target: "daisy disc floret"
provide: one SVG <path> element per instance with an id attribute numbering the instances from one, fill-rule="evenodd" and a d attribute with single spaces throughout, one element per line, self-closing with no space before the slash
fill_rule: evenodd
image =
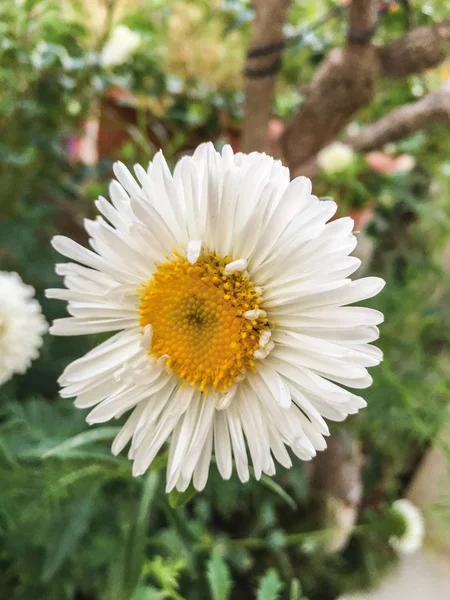
<path id="1" fill-rule="evenodd" d="M 54 248 L 73 261 L 56 265 L 67 289 L 48 289 L 47 296 L 67 300 L 70 317 L 54 321 L 51 332 L 56 335 L 77 335 L 115 331 L 110 338 L 67 367 L 60 379 L 63 397 L 75 397 L 78 408 L 91 408 L 87 421 L 96 424 L 130 413 L 112 446 L 115 454 L 128 446 L 135 476 L 145 472 L 166 441 L 170 443 L 166 488 L 184 490 L 192 480 L 198 490 L 205 486 L 213 452 L 219 472 L 226 480 L 235 468 L 242 482 L 249 479 L 249 457 L 256 476 L 275 473 L 275 460 L 287 468 L 292 464 L 288 448 L 300 459 L 308 460 L 326 446 L 324 438 L 329 433 L 324 417 L 340 421 L 366 404 L 362 398 L 341 387 L 366 388 L 372 381 L 366 369 L 380 362 L 382 353 L 369 343 L 378 338 L 377 326 L 384 317 L 374 309 L 347 306 L 379 293 L 385 283 L 374 276 L 354 281 L 349 278 L 361 262 L 350 255 L 356 244 L 350 217 L 329 222 L 337 205 L 311 195 L 311 182 L 302 176 L 290 182 L 288 168 L 265 154 L 234 154 L 228 145 L 219 154 L 211 144 L 201 144 L 192 156 L 180 159 L 172 176 L 161 152 L 146 169 L 136 164 L 134 178 L 121 162 L 113 167 L 117 178 L 110 186 L 111 202 L 101 197 L 96 204 L 102 216 L 84 223 L 90 236 L 91 251 L 60 235 L 53 239 Z"/>
<path id="2" fill-rule="evenodd" d="M 31 286 L 24 284 L 19 275 L 13 272 L 0 272 L 0 386 L 16 374 L 24 374 L 29 367 L 32 361 L 39 356 L 39 349 L 43 342 L 43 336 L 46 332 L 48 327 L 45 319 L 42 314 L 40 305 L 34 297 L 34 290 Z"/>
<path id="3" fill-rule="evenodd" d="M 192 386 L 197 385 L 202 392 L 228 390 L 238 376 L 250 369 L 254 369 L 255 361 L 254 353 L 258 350 L 262 332 L 270 333 L 265 312 L 259 309 L 259 295 L 251 281 L 239 271 L 227 272 L 232 262 L 230 258 L 208 252 L 191 264 L 187 258 L 178 257 L 157 267 L 156 271 L 142 291 L 140 298 L 140 323 L 143 328 L 152 327 L 152 345 L 151 352 L 157 356 L 167 356 L 166 367 Z"/>

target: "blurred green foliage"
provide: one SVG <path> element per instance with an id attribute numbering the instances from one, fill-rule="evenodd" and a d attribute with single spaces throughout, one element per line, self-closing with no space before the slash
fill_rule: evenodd
<path id="1" fill-rule="evenodd" d="M 396 561 L 386 534 L 373 527 L 356 532 L 346 550 L 332 554 L 325 552 L 320 536 L 307 533 L 316 527 L 309 504 L 310 466 L 296 461 L 290 472 L 280 468 L 274 480 L 241 484 L 235 477 L 224 483 L 214 468 L 207 489 L 184 504 L 185 498 L 165 497 L 163 481 L 164 455 L 144 478 L 133 479 L 127 458 L 111 456 L 109 445 L 117 430 L 116 424 L 87 430 L 83 413 L 57 397 L 57 379 L 65 365 L 99 341 L 95 338 L 47 338 L 40 357 L 23 377 L 16 377 L 0 389 L 0 595 L 14 600 L 128 600 L 256 598 L 260 600 L 333 600 L 341 594 L 374 586 Z M 168 50 L 165 40 L 175 2 L 147 0 L 119 3 L 104 0 L 105 12 L 95 21 L 84 1 L 17 0 L 0 4 L 0 270 L 15 270 L 35 288 L 48 320 L 64 315 L 62 306 L 43 297 L 43 289 L 61 285 L 52 270 L 57 258 L 48 241 L 58 231 L 84 241 L 82 217 L 93 214 L 93 199 L 106 191 L 111 172 L 111 155 L 105 152 L 91 165 L 73 157 L 73 143 L 81 134 L 84 122 L 108 103 L 108 91 L 116 88 L 126 92 L 118 106 L 135 111 L 123 127 L 126 135 L 112 152 L 127 162 L 150 158 L 160 145 L 172 163 L 181 152 L 208 138 L 221 143 L 239 135 L 242 100 L 240 83 L 223 90 L 211 83 L 210 71 L 184 81 L 164 67 Z M 344 214 L 372 202 L 376 213 L 367 233 L 374 250 L 370 270 L 389 280 L 384 293 L 372 304 L 387 315 L 380 342 L 386 360 L 374 373 L 374 384 L 367 392 L 368 408 L 334 429 L 347 428 L 362 440 L 365 456 L 362 524 L 376 523 L 388 502 L 402 493 L 415 463 L 443 428 L 449 417 L 449 285 L 442 272 L 442 250 L 449 236 L 450 136 L 435 128 L 404 140 L 388 151 L 411 154 L 417 164 L 410 173 L 382 174 L 372 171 L 364 157 L 358 157 L 349 172 L 331 177 L 318 176 L 319 194 L 335 196 Z M 274 117 L 287 119 L 302 102 L 302 85 L 310 80 L 326 51 L 345 42 L 345 8 L 328 13 L 339 2 L 293 2 L 285 34 L 296 38 L 286 52 L 273 109 Z M 445 15 L 445 1 L 422 3 L 414 0 L 380 16 L 379 40 L 393 39 L 414 25 L 428 23 Z M 382 88 L 375 101 L 358 116 L 361 125 L 422 95 L 435 85 L 435 73 Z M 188 5 L 199 7 L 205 21 L 238 33 L 244 51 L 252 15 L 248 1 L 228 0 L 222 3 L 191 0 Z M 117 67 L 103 68 L 98 57 L 115 21 L 123 22 L 143 36 L 133 59 Z"/>

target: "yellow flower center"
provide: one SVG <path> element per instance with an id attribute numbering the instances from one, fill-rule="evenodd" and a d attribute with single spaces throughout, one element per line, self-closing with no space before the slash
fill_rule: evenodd
<path id="1" fill-rule="evenodd" d="M 254 369 L 254 352 L 258 349 L 261 332 L 267 328 L 267 318 L 263 316 L 250 320 L 243 315 L 248 311 L 258 309 L 260 302 L 258 291 L 246 275 L 238 271 L 226 276 L 225 268 L 232 259 L 212 253 L 205 253 L 193 264 L 178 256 L 172 260 L 158 266 L 152 277 L 140 288 L 140 325 L 144 327 L 149 324 L 153 327 L 150 353 L 157 359 L 166 355 L 165 365 L 192 386 L 196 385 L 205 393 L 211 388 L 217 391 L 229 388 L 235 379 L 248 369 Z"/>

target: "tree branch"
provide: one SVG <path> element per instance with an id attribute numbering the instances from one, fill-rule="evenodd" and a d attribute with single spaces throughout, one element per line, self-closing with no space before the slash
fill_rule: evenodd
<path id="1" fill-rule="evenodd" d="M 353 0 L 350 6 L 348 32 L 348 41 L 363 45 L 369 43 L 375 32 L 378 18 L 378 2 L 374 2 L 371 0 Z"/>
<path id="2" fill-rule="evenodd" d="M 246 76 L 245 89 L 243 148 L 245 152 L 256 151 L 265 151 L 267 142 L 267 126 L 269 119 L 274 90 L 274 85 L 283 46 L 283 26 L 286 20 L 287 12 L 292 0 L 253 0 L 255 15 L 252 25 L 250 48 L 247 59 L 245 72 Z M 258 50 L 266 48 L 266 52 L 258 52 Z"/>
<path id="3" fill-rule="evenodd" d="M 328 55 L 315 75 L 308 89 L 308 94 L 303 105 L 288 125 L 280 141 L 281 150 L 284 160 L 294 175 L 300 173 L 305 169 L 314 170 L 314 158 L 321 149 L 332 141 L 359 110 L 371 101 L 375 93 L 375 83 L 379 77 L 401 77 L 436 66 L 445 58 L 445 47 L 450 39 L 450 19 L 438 24 L 416 28 L 400 39 L 379 48 L 371 44 L 370 39 L 376 24 L 376 3 L 369 0 L 353 0 L 350 10 L 348 43 L 344 50 L 332 50 Z M 427 104 L 426 114 L 431 110 Z M 438 118 L 429 116 L 431 121 Z"/>
<path id="4" fill-rule="evenodd" d="M 359 151 L 365 152 L 382 147 L 386 143 L 394 142 L 436 122 L 442 121 L 450 123 L 450 83 L 448 83 L 439 90 L 424 97 L 416 102 L 394 110 L 379 120 L 367 126 L 355 135 L 347 137 L 345 141 Z"/>
<path id="5" fill-rule="evenodd" d="M 442 62 L 449 51 L 450 29 L 450 18 L 440 23 L 416 28 L 401 38 L 378 48 L 378 58 L 380 65 L 380 73 L 382 77 L 393 78 L 401 78 L 436 66 Z"/>
<path id="6" fill-rule="evenodd" d="M 287 127 L 281 139 L 281 150 L 286 163 L 293 170 L 307 162 L 323 147 L 333 140 L 339 132 L 357 111 L 371 100 L 374 94 L 374 84 L 377 74 L 376 51 L 370 41 L 376 26 L 376 12 L 377 0 L 352 0 L 349 17 L 349 41 L 344 51 L 334 50 L 329 54 L 317 72 L 311 84 L 308 95 L 302 107 Z"/>

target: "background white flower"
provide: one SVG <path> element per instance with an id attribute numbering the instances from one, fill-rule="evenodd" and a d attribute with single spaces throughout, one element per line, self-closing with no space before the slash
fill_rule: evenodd
<path id="1" fill-rule="evenodd" d="M 42 336 L 47 330 L 47 324 L 42 314 L 40 305 L 34 298 L 34 289 L 30 286 L 24 284 L 17 273 L 5 272 L 0 272 L 0 385 L 6 382 L 16 373 L 21 374 L 25 372 L 30 365 L 32 360 L 38 357 L 38 351 L 43 342 Z"/>
<path id="2" fill-rule="evenodd" d="M 421 512 L 412 502 L 407 499 L 400 499 L 393 503 L 392 508 L 395 513 L 401 520 L 402 525 L 404 529 L 401 534 L 390 537 L 390 542 L 396 551 L 402 554 L 409 554 L 414 552 L 421 548 L 425 532 L 425 527 L 423 517 Z"/>
<path id="3" fill-rule="evenodd" d="M 320 167 L 325 173 L 330 174 L 345 170 L 350 165 L 354 158 L 355 154 L 351 147 L 341 142 L 335 142 L 320 151 L 317 157 L 317 160 Z"/>
<path id="4" fill-rule="evenodd" d="M 396 158 L 396 168 L 395 172 L 400 173 L 407 173 L 411 171 L 416 165 L 416 161 L 413 156 L 406 154 L 402 154 Z"/>
<path id="5" fill-rule="evenodd" d="M 103 67 L 107 67 L 116 66 L 126 62 L 134 53 L 137 49 L 141 41 L 140 35 L 125 25 L 119 24 L 114 27 L 102 50 L 100 57 L 100 62 Z"/>
<path id="6" fill-rule="evenodd" d="M 58 252 L 82 265 L 71 263 L 56 265 L 68 289 L 47 290 L 47 296 L 68 301 L 69 318 L 55 320 L 50 332 L 58 336 L 120 331 L 66 368 L 60 379 L 63 397 L 76 397 L 76 407 L 94 407 L 87 417 L 88 423 L 101 423 L 133 411 L 112 445 L 116 454 L 131 441 L 130 455 L 135 476 L 145 472 L 167 439 L 171 439 L 166 489 L 186 489 L 192 479 L 198 490 L 206 485 L 213 448 L 220 474 L 229 479 L 234 464 L 241 481 L 249 480 L 249 452 L 256 477 L 275 474 L 275 459 L 285 467 L 292 466 L 287 447 L 299 458 L 307 461 L 326 446 L 327 426 L 323 417 L 341 421 L 367 404 L 360 397 L 341 387 L 366 388 L 372 383 L 366 368 L 378 364 L 383 353 L 369 343 L 378 338 L 382 314 L 374 309 L 346 306 L 377 294 L 385 283 L 374 276 L 353 281 L 348 277 L 360 266 L 360 260 L 349 256 L 356 244 L 351 217 L 328 222 L 338 209 L 333 201 L 321 201 L 311 194 L 311 182 L 302 176 L 290 182 L 288 169 L 264 153 L 234 154 L 228 145 L 219 154 L 211 144 L 202 144 L 191 156 L 180 159 L 172 176 L 161 152 L 146 169 L 135 165 L 136 180 L 121 162 L 114 165 L 116 179 L 110 186 L 112 204 L 102 197 L 95 204 L 104 217 L 85 222 L 93 251 L 59 235 L 52 242 Z"/>

